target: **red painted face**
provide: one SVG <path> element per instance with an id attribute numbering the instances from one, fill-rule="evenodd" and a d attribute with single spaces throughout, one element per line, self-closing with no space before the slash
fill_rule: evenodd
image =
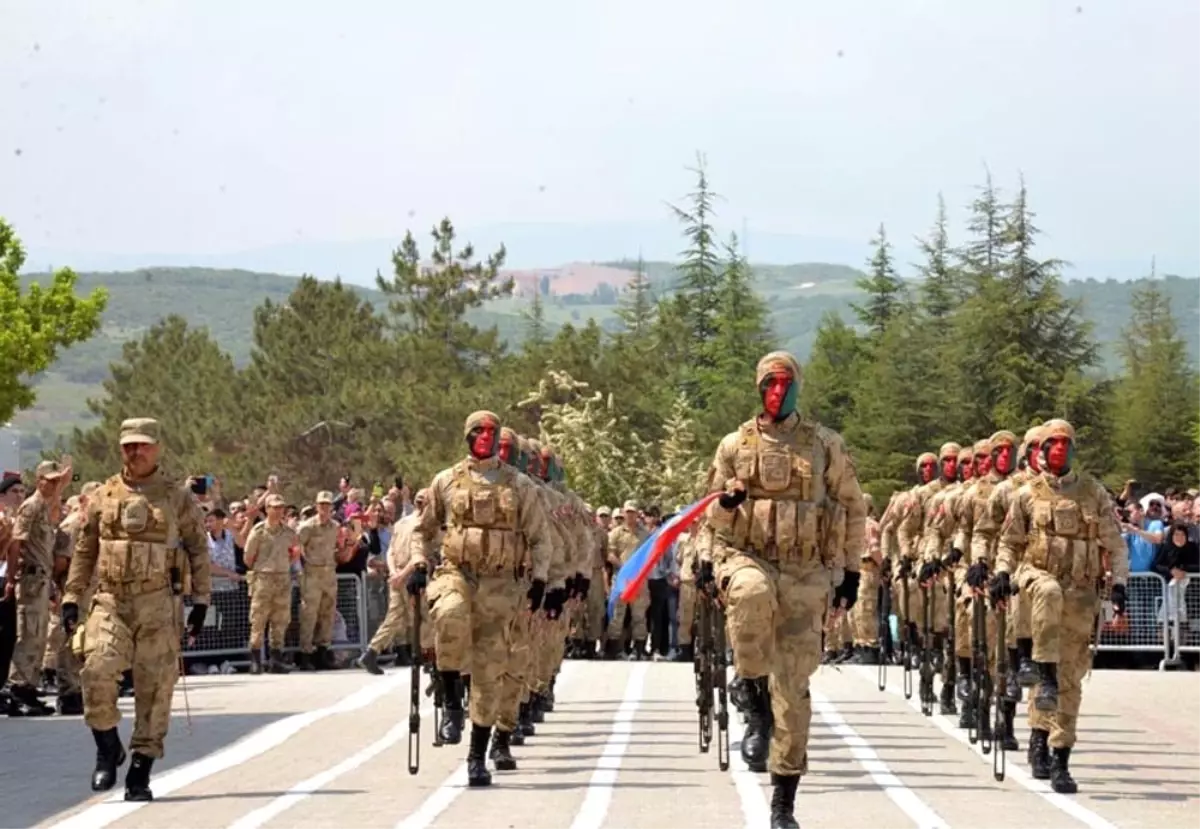
<path id="1" fill-rule="evenodd" d="M 986 454 L 977 456 L 975 460 L 975 473 L 978 477 L 982 477 L 986 475 L 990 472 L 992 465 L 992 460 L 990 455 Z"/>
<path id="2" fill-rule="evenodd" d="M 961 476 L 964 481 L 969 480 L 974 476 L 975 472 L 974 459 L 965 460 L 959 465 Z"/>
<path id="3" fill-rule="evenodd" d="M 1068 468 L 1071 443 L 1070 439 L 1064 436 L 1057 436 L 1050 439 L 1046 448 L 1046 461 L 1050 471 L 1055 474 L 1059 474 Z"/>
<path id="4" fill-rule="evenodd" d="M 485 420 L 471 430 L 470 449 L 473 456 L 479 459 L 485 459 L 495 455 L 497 447 L 497 426 L 493 421 Z"/>
<path id="5" fill-rule="evenodd" d="M 920 476 L 923 483 L 928 483 L 934 478 L 936 467 L 936 462 L 932 460 L 925 460 L 920 467 Z"/>
<path id="6" fill-rule="evenodd" d="M 957 470 L 957 458 L 951 456 L 942 460 L 942 475 L 945 480 L 954 480 Z"/>
<path id="7" fill-rule="evenodd" d="M 789 372 L 776 371 L 764 378 L 762 385 L 762 393 L 764 412 L 774 419 L 779 416 L 792 383 L 792 378 Z"/>
<path id="8" fill-rule="evenodd" d="M 1032 443 L 1029 447 L 1028 465 L 1036 474 L 1042 471 L 1041 466 L 1040 455 L 1041 443 Z"/>
<path id="9" fill-rule="evenodd" d="M 542 474 L 542 467 L 540 455 L 531 453 L 527 465 L 526 474 L 532 477 L 541 478 Z"/>
<path id="10" fill-rule="evenodd" d="M 1003 444 L 996 449 L 994 456 L 995 460 L 995 467 L 999 474 L 1006 476 L 1011 473 L 1014 467 L 1013 460 L 1013 447 L 1009 444 Z"/>
<path id="11" fill-rule="evenodd" d="M 502 438 L 499 443 L 498 454 L 500 458 L 504 463 L 511 464 L 514 459 L 514 445 L 512 439 Z"/>

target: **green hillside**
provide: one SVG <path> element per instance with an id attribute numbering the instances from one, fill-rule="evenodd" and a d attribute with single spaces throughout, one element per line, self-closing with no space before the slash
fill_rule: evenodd
<path id="1" fill-rule="evenodd" d="M 206 326 L 240 365 L 250 359 L 253 310 L 266 299 L 283 303 L 294 285 L 293 277 L 233 270 L 163 268 L 131 272 L 79 274 L 79 290 L 85 293 L 102 284 L 111 294 L 102 330 L 93 340 L 66 350 L 51 370 L 38 377 L 38 406 L 17 416 L 15 424 L 32 435 L 47 436 L 89 419 L 85 400 L 98 394 L 110 362 L 120 359 L 122 343 L 134 339 L 167 314 L 179 314 L 196 326 Z M 773 325 L 784 346 L 806 359 L 823 313 L 832 310 L 849 317 L 859 271 L 843 265 L 810 263 L 784 266 L 755 266 L 758 288 L 773 310 Z M 1082 299 L 1087 316 L 1094 321 L 1110 369 L 1116 365 L 1111 346 L 1128 319 L 1128 299 L 1139 283 L 1085 280 L 1065 283 L 1066 295 Z M 594 318 L 610 330 L 616 323 L 611 286 L 600 286 L 592 294 L 547 298 L 546 319 L 555 327 Z M 1189 344 L 1192 359 L 1200 362 L 1200 279 L 1168 277 L 1163 282 Z M 496 326 L 510 343 L 519 344 L 523 328 L 521 313 L 529 301 L 518 298 L 497 301 L 475 316 L 475 323 Z M 657 291 L 669 290 L 674 269 L 670 263 L 652 262 L 645 265 Z M 371 288 L 356 289 L 379 308 L 385 297 Z M 630 262 L 606 264 L 632 268 Z"/>

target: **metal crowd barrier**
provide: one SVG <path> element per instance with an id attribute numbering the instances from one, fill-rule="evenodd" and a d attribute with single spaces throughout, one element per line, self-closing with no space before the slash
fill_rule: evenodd
<path id="1" fill-rule="evenodd" d="M 227 662 L 236 668 L 249 665 L 250 601 L 245 583 L 214 577 L 212 601 L 203 632 L 193 645 L 183 642 L 182 656 L 187 660 L 198 659 Z M 362 577 L 352 574 L 338 574 L 332 650 L 359 653 L 369 641 L 366 594 Z M 299 585 L 293 580 L 291 618 L 285 637 L 284 651 L 291 653 L 298 651 L 300 596 Z M 191 604 L 190 597 L 184 597 L 184 616 Z"/>
<path id="2" fill-rule="evenodd" d="M 1127 604 L 1126 624 L 1119 629 L 1103 628 L 1096 649 L 1100 652 L 1137 652 L 1161 654 L 1158 667 L 1161 671 L 1179 664 L 1178 657 L 1173 654 L 1173 642 L 1169 615 L 1166 611 L 1168 584 L 1159 574 L 1152 572 L 1130 573 L 1126 586 Z"/>

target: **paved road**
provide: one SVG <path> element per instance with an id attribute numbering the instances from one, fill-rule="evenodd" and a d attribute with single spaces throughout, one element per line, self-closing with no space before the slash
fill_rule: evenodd
<path id="1" fill-rule="evenodd" d="M 558 707 L 524 748 L 518 748 L 519 771 L 495 774 L 491 790 L 466 790 L 463 746 L 433 749 L 426 719 L 420 775 L 406 773 L 408 671 L 402 668 L 380 678 L 353 671 L 313 675 L 188 677 L 193 733 L 188 734 L 178 691 L 167 757 L 155 771 L 153 804 L 126 804 L 118 797 L 91 797 L 87 784 L 95 750 L 79 718 L 0 721 L 0 825 L 83 829 L 317 827 L 435 827 L 623 828 L 768 826 L 769 781 L 744 769 L 735 752 L 740 730 L 733 728 L 734 762 L 728 772 L 718 770 L 715 755 L 697 753 L 690 666 L 674 664 L 568 663 L 558 684 Z M 1072 765 L 1082 793 L 1070 798 L 1055 795 L 1023 773 L 1023 751 L 1010 756 L 1008 778 L 995 783 L 990 758 L 983 758 L 944 717 L 925 718 L 900 692 L 898 668 L 887 693 L 876 689 L 874 669 L 823 667 L 815 680 L 811 772 L 801 786 L 796 815 L 806 828 L 835 827 L 1170 827 L 1200 827 L 1200 677 L 1193 673 L 1095 672 L 1085 685 L 1083 739 Z"/>

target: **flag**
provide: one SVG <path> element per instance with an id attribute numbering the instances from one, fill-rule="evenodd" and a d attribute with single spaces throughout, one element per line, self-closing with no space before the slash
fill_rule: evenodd
<path id="1" fill-rule="evenodd" d="M 609 618 L 613 617 L 619 602 L 629 603 L 644 585 L 650 573 L 666 552 L 684 531 L 698 519 L 711 502 L 722 494 L 718 492 L 709 495 L 681 510 L 670 520 L 662 525 L 643 541 L 615 575 L 608 601 Z"/>

